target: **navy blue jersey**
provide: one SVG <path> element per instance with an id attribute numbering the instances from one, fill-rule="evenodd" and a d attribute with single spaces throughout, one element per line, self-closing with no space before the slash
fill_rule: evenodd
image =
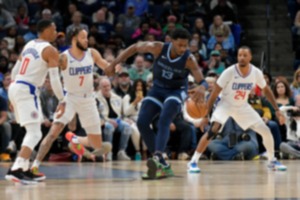
<path id="1" fill-rule="evenodd" d="M 187 89 L 188 81 L 189 69 L 185 68 L 186 62 L 190 54 L 190 51 L 188 50 L 181 56 L 174 59 L 170 59 L 170 52 L 172 45 L 171 43 L 165 43 L 162 50 L 160 54 L 156 60 L 153 66 L 153 82 L 154 86 L 158 86 L 159 87 L 169 89 Z"/>

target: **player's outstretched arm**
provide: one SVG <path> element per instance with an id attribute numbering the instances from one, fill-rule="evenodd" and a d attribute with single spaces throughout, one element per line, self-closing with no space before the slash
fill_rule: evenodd
<path id="1" fill-rule="evenodd" d="M 195 55 L 190 55 L 187 61 L 186 66 L 190 71 L 194 78 L 196 83 L 200 83 L 203 82 L 204 78 L 202 73 L 199 67 L 198 66 L 197 62 L 194 56 Z M 199 85 L 199 86 L 188 91 L 192 94 L 192 99 L 196 102 L 204 102 L 204 99 L 206 87 L 202 84 Z"/>
<path id="2" fill-rule="evenodd" d="M 58 106 L 56 111 L 57 113 L 57 118 L 61 117 L 64 112 L 65 108 L 65 103 L 62 102 L 62 101 L 64 97 L 63 90 L 60 78 L 59 70 L 58 65 L 59 67 L 59 54 L 57 50 L 53 47 L 51 46 L 47 46 L 42 53 L 42 55 L 43 59 L 47 62 L 48 66 L 49 75 L 52 88 L 54 93 L 60 102 Z"/>
<path id="3" fill-rule="evenodd" d="M 275 113 L 278 120 L 280 124 L 281 125 L 285 123 L 285 118 L 281 111 L 280 110 L 276 102 L 274 95 L 269 86 L 266 86 L 262 89 L 266 97 L 273 107 L 274 108 L 276 113 Z"/>
<path id="4" fill-rule="evenodd" d="M 132 45 L 123 51 L 108 67 L 107 71 L 110 73 L 114 73 L 115 71 L 115 67 L 118 63 L 123 62 L 127 59 L 132 56 L 136 53 L 150 53 L 154 55 L 154 57 L 157 57 L 161 52 L 163 45 L 163 43 L 161 42 L 139 42 Z"/>
<path id="5" fill-rule="evenodd" d="M 105 73 L 105 74 L 110 75 L 106 73 L 107 67 L 108 69 L 109 64 L 101 55 L 96 49 L 92 48 L 91 47 L 91 51 L 94 61 L 98 67 L 102 69 Z"/>

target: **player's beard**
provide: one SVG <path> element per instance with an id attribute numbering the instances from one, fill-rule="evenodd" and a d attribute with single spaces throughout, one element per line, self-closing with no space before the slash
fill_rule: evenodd
<path id="1" fill-rule="evenodd" d="M 82 43 L 81 45 L 79 41 L 76 42 L 76 47 L 83 51 L 86 51 L 88 49 L 84 47 L 83 47 Z"/>
<path id="2" fill-rule="evenodd" d="M 239 66 L 243 68 L 247 66 L 249 65 L 245 63 L 241 64 L 243 63 L 239 63 Z"/>

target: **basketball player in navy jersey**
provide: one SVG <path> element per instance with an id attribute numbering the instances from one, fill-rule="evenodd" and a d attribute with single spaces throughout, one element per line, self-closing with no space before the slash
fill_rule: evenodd
<path id="1" fill-rule="evenodd" d="M 144 98 L 138 118 L 137 125 L 149 150 L 154 156 L 147 161 L 148 172 L 142 177 L 146 179 L 155 179 L 164 177 L 173 176 L 173 172 L 170 167 L 163 158 L 162 154 L 165 150 L 169 137 L 169 126 L 177 114 L 181 111 L 182 105 L 187 97 L 188 76 L 190 72 L 194 77 L 196 82 L 201 85 L 192 90 L 194 100 L 198 102 L 204 101 L 204 92 L 207 85 L 203 78 L 203 75 L 194 57 L 188 49 L 188 44 L 190 36 L 189 32 L 186 30 L 181 28 L 179 29 L 175 29 L 171 35 L 172 39 L 170 43 L 154 42 L 139 42 L 130 46 L 125 50 L 112 62 L 110 66 L 112 73 L 117 64 L 124 61 L 136 53 L 152 53 L 156 59 L 153 68 L 153 86 L 146 98 Z M 158 128 L 157 133 L 154 133 L 150 126 L 154 117 L 158 115 L 159 114 Z"/>

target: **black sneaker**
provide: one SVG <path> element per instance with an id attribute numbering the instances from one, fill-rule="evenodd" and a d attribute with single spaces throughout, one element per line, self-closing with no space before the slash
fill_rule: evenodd
<path id="1" fill-rule="evenodd" d="M 32 178 L 26 175 L 26 174 L 21 168 L 16 170 L 12 171 L 10 168 L 5 177 L 6 180 L 16 183 L 29 184 L 35 184 L 38 182 L 36 181 Z"/>
<path id="2" fill-rule="evenodd" d="M 36 181 L 42 181 L 46 179 L 46 176 L 42 173 L 38 172 L 38 170 L 35 174 L 35 171 L 33 171 L 29 169 L 30 170 L 28 170 L 24 172 L 26 176 L 30 177 L 31 178 Z"/>

